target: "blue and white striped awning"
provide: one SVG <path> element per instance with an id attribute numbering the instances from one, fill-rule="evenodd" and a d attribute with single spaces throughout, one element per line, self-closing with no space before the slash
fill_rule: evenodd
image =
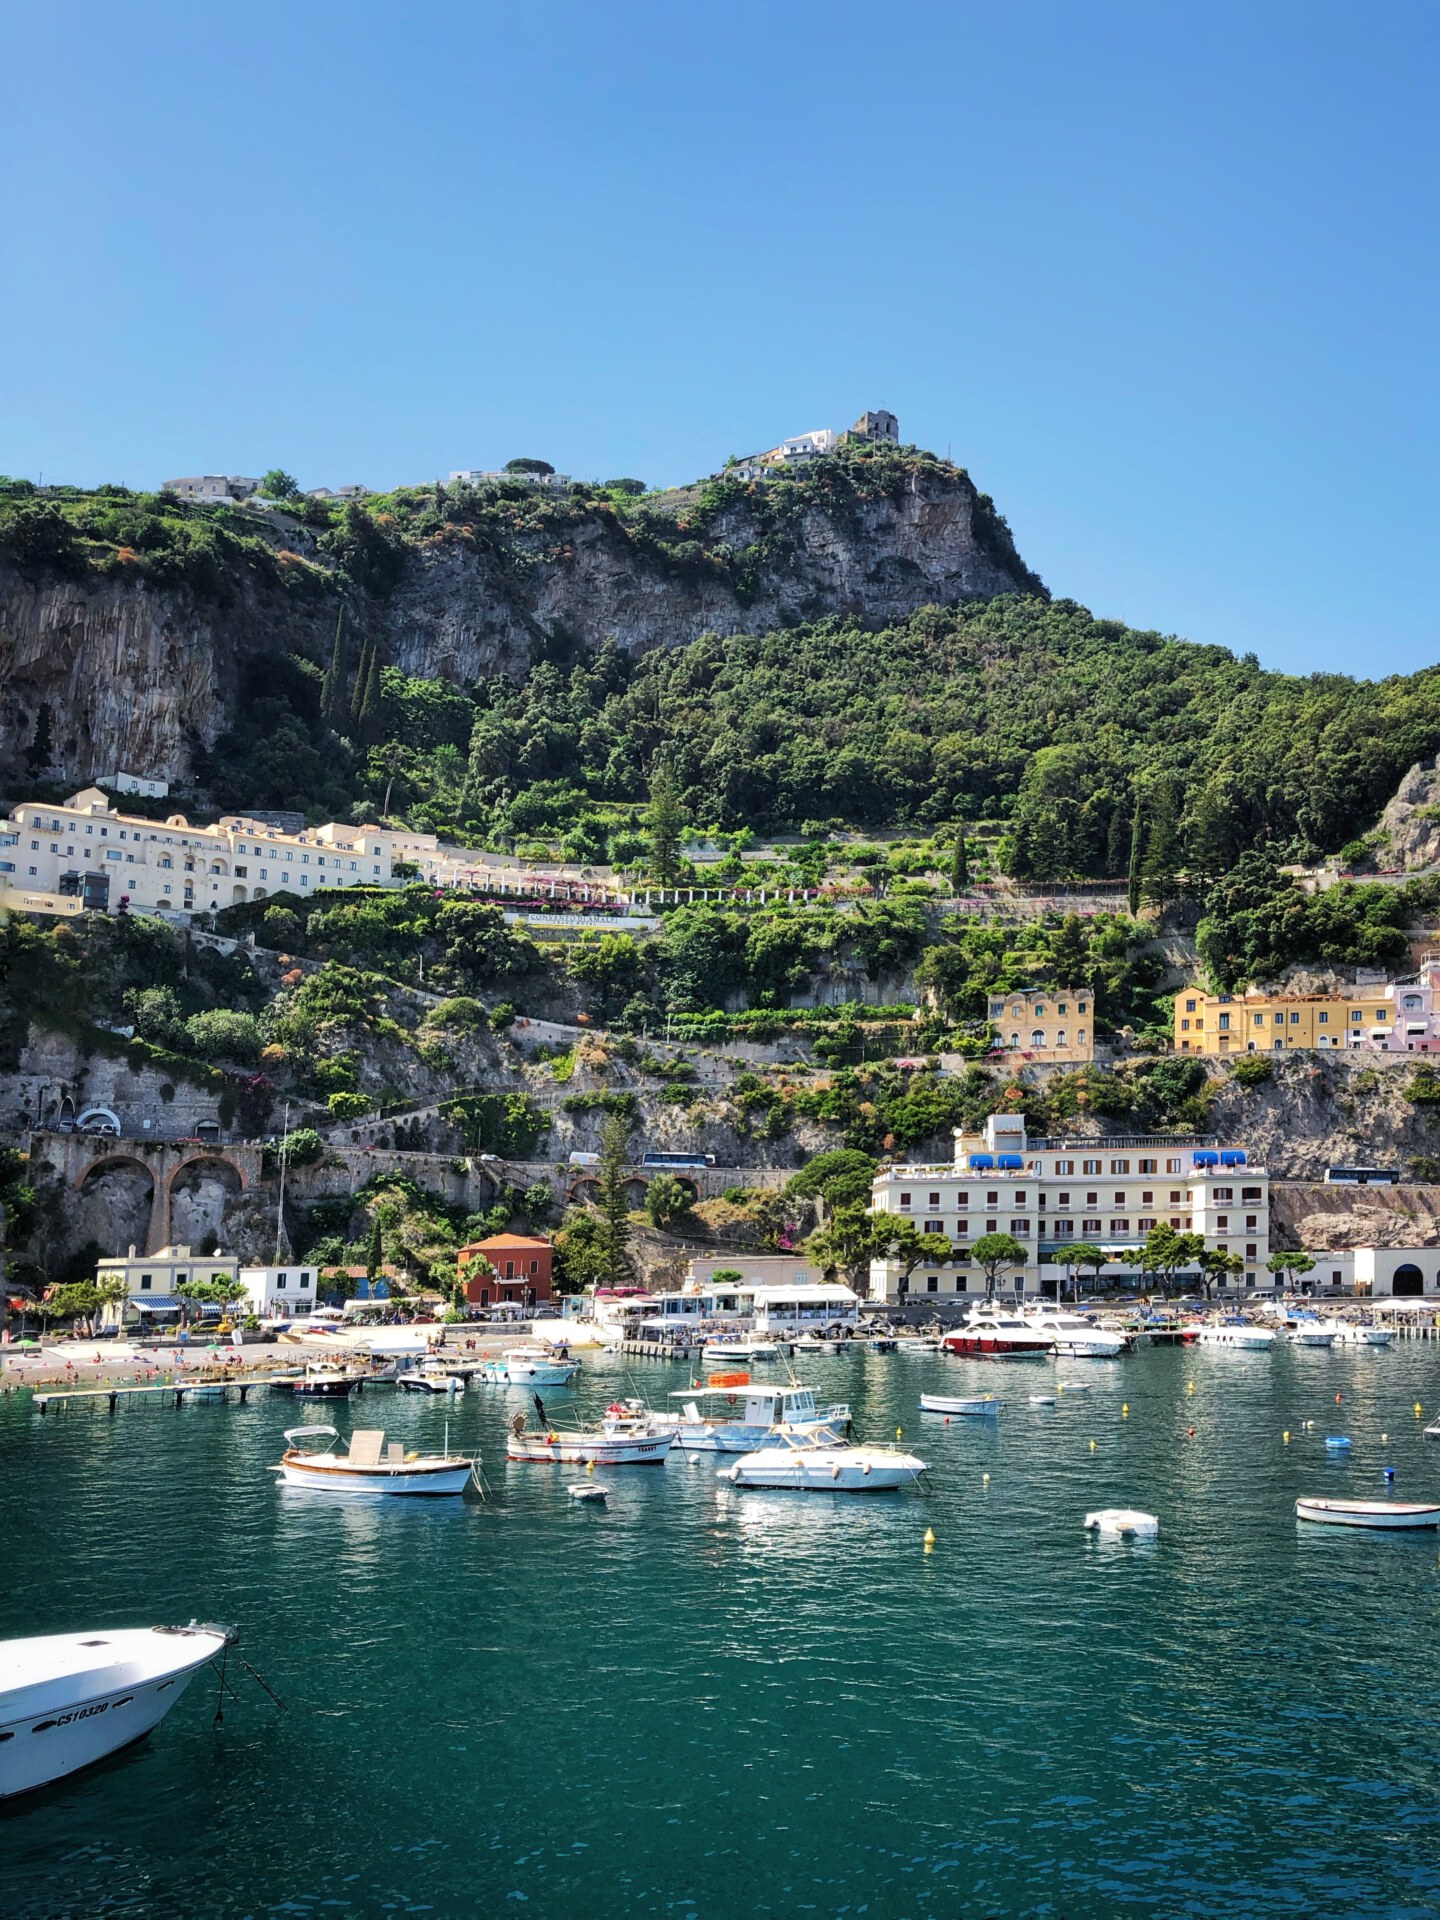
<path id="1" fill-rule="evenodd" d="M 170 1294 L 134 1294 L 129 1297 L 129 1304 L 145 1312 L 179 1312 L 183 1302 Z"/>

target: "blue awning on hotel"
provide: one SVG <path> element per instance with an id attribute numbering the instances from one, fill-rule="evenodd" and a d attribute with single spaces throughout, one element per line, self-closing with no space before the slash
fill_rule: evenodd
<path id="1" fill-rule="evenodd" d="M 129 1297 L 128 1304 L 146 1312 L 179 1312 L 183 1303 L 172 1295 L 134 1294 Z"/>

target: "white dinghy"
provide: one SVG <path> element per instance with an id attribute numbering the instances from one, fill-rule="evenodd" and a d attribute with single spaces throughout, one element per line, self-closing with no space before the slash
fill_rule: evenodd
<path id="1" fill-rule="evenodd" d="M 0 1642 L 0 1799 L 42 1787 L 104 1758 L 146 1735 L 176 1703 L 196 1671 L 238 1638 L 233 1628 L 192 1623 L 188 1626 L 109 1630 L 12 1639 Z"/>
<path id="2" fill-rule="evenodd" d="M 1435 1529 L 1440 1526 L 1440 1504 L 1357 1500 L 1315 1497 L 1301 1497 L 1296 1500 L 1296 1518 L 1317 1523 L 1383 1530 Z"/>
<path id="3" fill-rule="evenodd" d="M 920 1401 L 921 1411 L 949 1416 L 980 1417 L 998 1415 L 1005 1403 L 1000 1396 L 991 1394 L 965 1397 L 921 1393 Z"/>

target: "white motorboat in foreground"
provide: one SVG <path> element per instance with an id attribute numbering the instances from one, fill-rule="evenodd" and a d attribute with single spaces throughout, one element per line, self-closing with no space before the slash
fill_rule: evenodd
<path id="1" fill-rule="evenodd" d="M 1435 1529 L 1440 1526 L 1440 1504 L 1355 1500 L 1301 1496 L 1296 1502 L 1296 1518 L 1306 1521 L 1352 1527 L 1386 1530 Z"/>
<path id="2" fill-rule="evenodd" d="M 1202 1324 L 1197 1335 L 1197 1344 L 1203 1347 L 1245 1350 L 1269 1350 L 1275 1346 L 1277 1338 L 1275 1331 L 1235 1318 Z"/>
<path id="3" fill-rule="evenodd" d="M 993 1394 L 968 1397 L 921 1393 L 920 1404 L 922 1411 L 950 1416 L 981 1416 L 998 1415 L 1004 1404 L 1002 1397 Z"/>
<path id="4" fill-rule="evenodd" d="M 777 1432 L 799 1437 L 811 1445 L 827 1447 L 841 1445 L 849 1431 L 851 1418 L 848 1404 L 836 1403 L 820 1410 L 813 1389 L 796 1384 L 768 1386 L 742 1380 L 732 1384 L 724 1382 L 674 1391 L 668 1396 L 681 1404 L 678 1412 L 653 1416 L 655 1425 L 674 1428 L 678 1445 L 685 1450 L 744 1454 L 763 1446 Z"/>
<path id="5" fill-rule="evenodd" d="M 287 1450 L 272 1471 L 279 1473 L 286 1484 L 341 1495 L 375 1494 L 425 1496 L 462 1494 L 473 1479 L 478 1486 L 479 1455 L 423 1455 L 405 1450 L 401 1442 L 386 1443 L 383 1430 L 356 1429 L 350 1436 L 348 1452 L 341 1454 L 332 1445 L 340 1436 L 332 1426 L 310 1426 L 286 1431 Z M 306 1445 L 328 1439 L 332 1444 L 327 1448 Z"/>
<path id="6" fill-rule="evenodd" d="M 487 1383 L 508 1386 L 567 1386 L 580 1370 L 580 1362 L 535 1345 L 507 1349 L 501 1356 L 487 1360 L 480 1369 L 480 1378 Z"/>
<path id="7" fill-rule="evenodd" d="M 819 1448 L 794 1440 L 782 1440 L 741 1457 L 717 1476 L 738 1488 L 759 1488 L 829 1492 L 869 1492 L 894 1490 L 910 1483 L 926 1470 L 929 1463 L 891 1447 L 859 1446 Z"/>
<path id="8" fill-rule="evenodd" d="M 109 1630 L 12 1639 L 0 1642 L 0 1799 L 41 1787 L 102 1759 L 137 1740 L 154 1728 L 181 1696 L 195 1672 L 238 1637 L 233 1628 L 192 1623 L 188 1626 Z"/>

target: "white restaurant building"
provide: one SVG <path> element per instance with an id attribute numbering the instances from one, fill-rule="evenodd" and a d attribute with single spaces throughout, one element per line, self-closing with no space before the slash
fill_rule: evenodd
<path id="1" fill-rule="evenodd" d="M 1157 1224 L 1204 1235 L 1206 1248 L 1222 1248 L 1244 1259 L 1236 1289 L 1271 1289 L 1269 1183 L 1267 1172 L 1250 1164 L 1246 1150 L 1191 1137 L 1155 1136 L 1029 1140 L 1022 1116 L 996 1114 L 988 1118 L 983 1135 L 956 1130 L 953 1165 L 891 1165 L 878 1170 L 872 1189 L 871 1214 L 899 1214 L 935 1237 L 935 1254 L 905 1276 L 898 1260 L 873 1261 L 870 1270 L 870 1299 L 890 1303 L 919 1296 L 983 1295 L 985 1282 L 969 1251 L 975 1240 L 989 1233 L 1010 1234 L 1028 1250 L 1024 1268 L 1003 1273 L 999 1282 L 1009 1296 L 1036 1296 L 1061 1275 L 1067 1245 L 1085 1243 L 1132 1254 Z M 1106 1278 L 1139 1274 L 1134 1259 L 1118 1259 L 1102 1270 Z"/>

